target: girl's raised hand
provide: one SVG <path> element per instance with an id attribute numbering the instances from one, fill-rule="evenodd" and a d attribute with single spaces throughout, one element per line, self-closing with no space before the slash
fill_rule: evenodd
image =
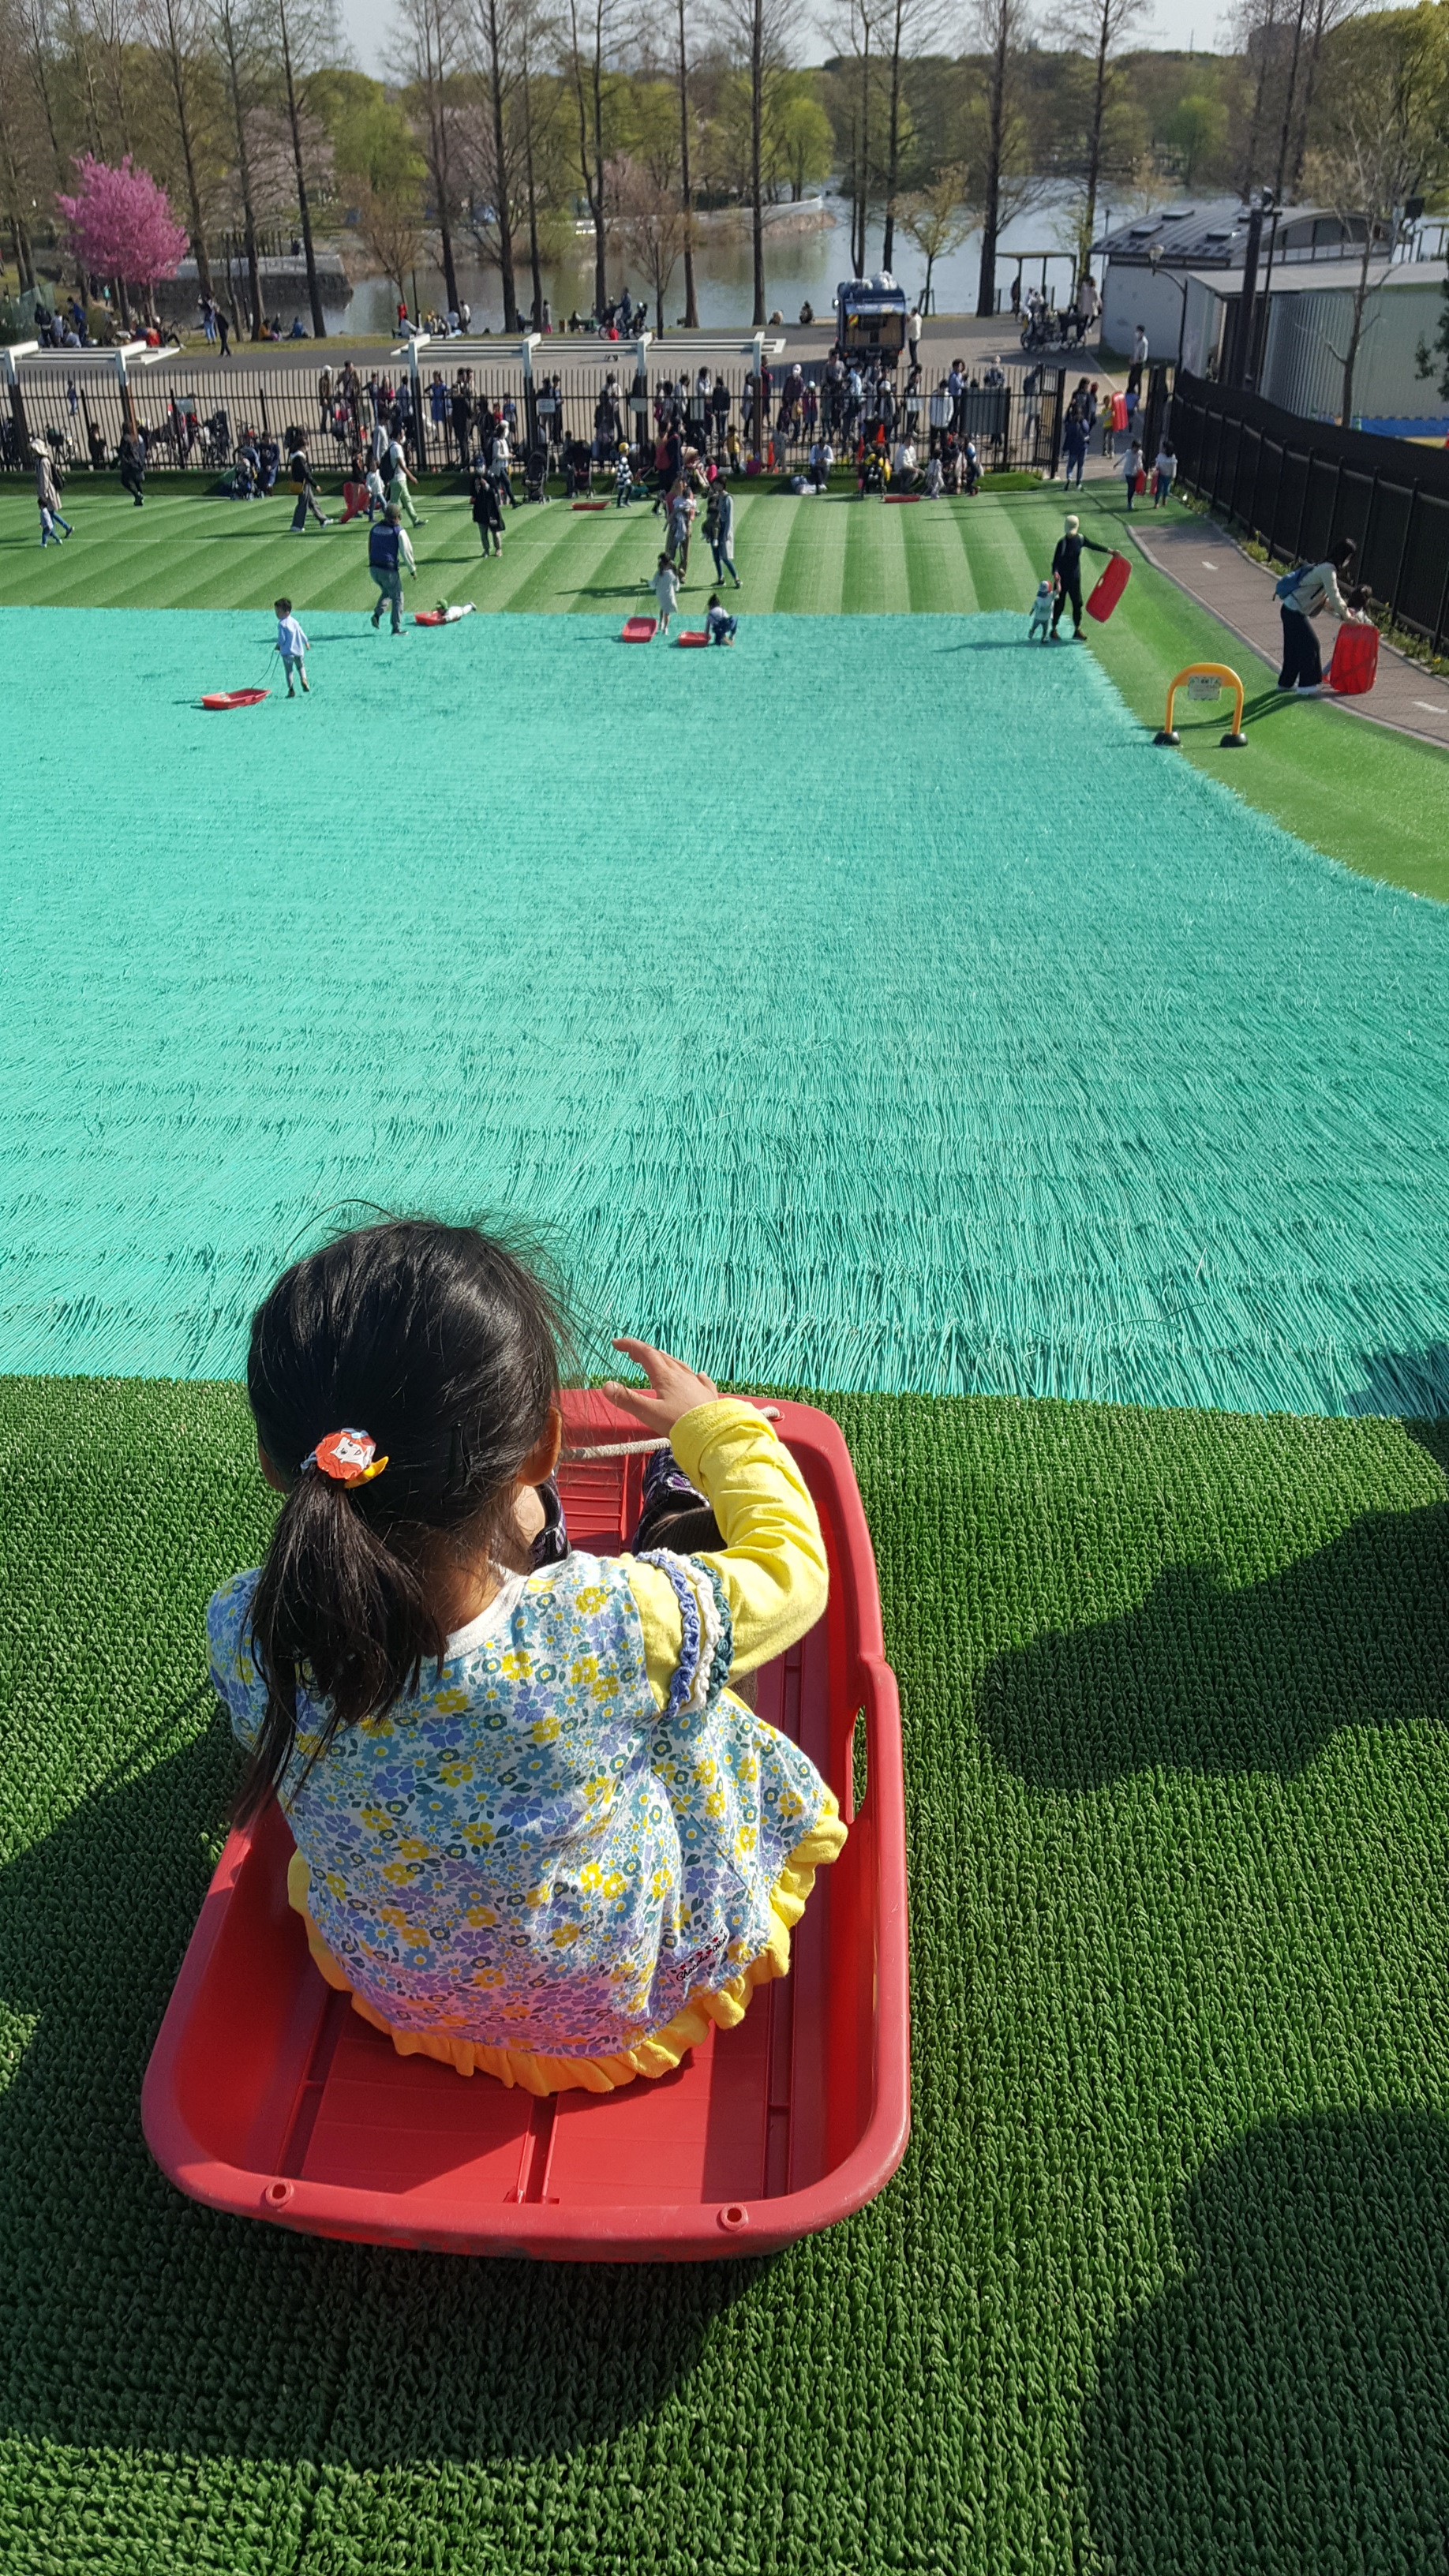
<path id="1" fill-rule="evenodd" d="M 612 1381 L 602 1390 L 652 1433 L 668 1436 L 678 1420 L 692 1409 L 717 1397 L 718 1389 L 711 1379 L 695 1372 L 670 1355 L 640 1340 L 621 1336 L 613 1346 L 627 1355 L 649 1380 L 649 1391 Z"/>

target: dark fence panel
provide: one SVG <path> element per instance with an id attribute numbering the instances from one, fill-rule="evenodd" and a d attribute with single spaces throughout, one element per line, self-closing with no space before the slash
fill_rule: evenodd
<path id="1" fill-rule="evenodd" d="M 1323 557 L 1338 538 L 1352 537 L 1359 549 L 1356 571 L 1397 622 L 1439 651 L 1449 637 L 1449 458 L 1444 453 L 1300 418 L 1254 396 L 1181 374 L 1173 388 L 1171 426 L 1179 461 L 1179 484 L 1258 539 L 1284 565 Z"/>

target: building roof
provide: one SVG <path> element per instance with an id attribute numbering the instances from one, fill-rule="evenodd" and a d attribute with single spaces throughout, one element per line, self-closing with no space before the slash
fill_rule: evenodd
<path id="1" fill-rule="evenodd" d="M 1337 264 L 1329 274 L 1321 262 L 1274 267 L 1269 282 L 1265 263 L 1259 267 L 1257 283 L 1260 295 L 1267 288 L 1273 295 L 1331 291 L 1349 293 L 1357 283 L 1358 261 Z M 1411 287 L 1439 290 L 1449 277 L 1449 264 L 1444 261 L 1403 261 L 1393 264 L 1377 259 L 1369 263 L 1368 292 Z M 1226 299 L 1242 293 L 1244 271 L 1240 265 L 1229 271 L 1196 267 L 1189 271 L 1192 280 Z M 1347 274 L 1336 273 L 1347 264 Z"/>
<path id="2" fill-rule="evenodd" d="M 1242 268 L 1247 240 L 1250 211 L 1236 199 L 1222 199 L 1139 216 L 1093 241 L 1090 257 L 1127 265 L 1151 265 L 1154 250 L 1160 250 L 1160 265 L 1179 269 Z M 1306 203 L 1278 209 L 1275 264 L 1316 266 L 1327 260 L 1356 256 L 1362 243 L 1329 239 L 1314 243 L 1314 229 L 1321 224 L 1326 232 L 1339 221 L 1332 211 Z M 1275 227 L 1265 219 L 1263 237 L 1265 251 Z"/>

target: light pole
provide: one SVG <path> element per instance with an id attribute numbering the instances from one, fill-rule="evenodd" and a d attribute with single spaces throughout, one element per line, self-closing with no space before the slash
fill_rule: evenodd
<path id="1" fill-rule="evenodd" d="M 1182 365 L 1182 357 L 1185 332 L 1185 308 L 1189 280 L 1176 277 L 1170 270 L 1167 274 L 1168 280 L 1178 291 L 1181 299 L 1180 323 L 1176 362 L 1179 369 Z M 1162 247 L 1160 242 L 1154 242 L 1149 251 L 1149 264 L 1155 280 L 1162 275 Z"/>

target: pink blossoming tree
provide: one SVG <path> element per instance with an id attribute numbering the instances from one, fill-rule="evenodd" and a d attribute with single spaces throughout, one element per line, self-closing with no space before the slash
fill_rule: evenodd
<path id="1" fill-rule="evenodd" d="M 167 195 L 146 170 L 133 168 L 129 154 L 115 167 L 83 154 L 75 160 L 80 182 L 75 196 L 57 195 L 57 205 L 67 224 L 78 259 L 92 274 L 146 290 L 174 275 L 187 247 L 187 234 L 173 222 Z"/>

